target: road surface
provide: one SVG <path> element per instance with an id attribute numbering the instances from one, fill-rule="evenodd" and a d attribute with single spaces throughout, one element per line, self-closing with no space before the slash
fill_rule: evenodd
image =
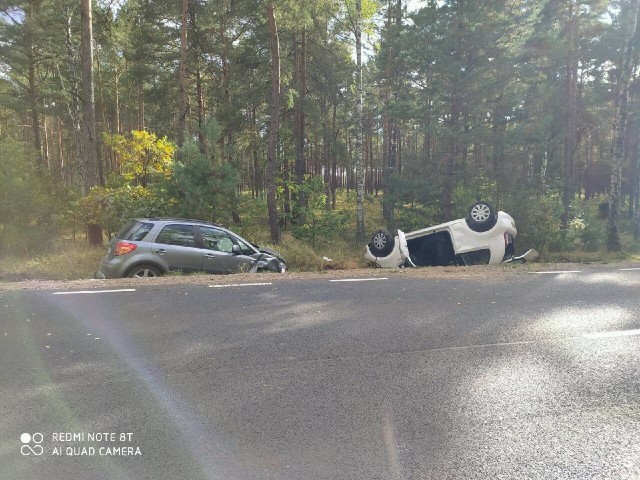
<path id="1" fill-rule="evenodd" d="M 0 480 L 149 479 L 477 479 L 640 478 L 640 271 L 603 266 L 562 273 L 524 273 L 505 277 L 459 278 L 453 273 L 440 278 L 368 277 L 366 281 L 287 280 L 286 276 L 256 276 L 257 285 L 144 285 L 83 291 L 51 290 L 0 292 Z"/>

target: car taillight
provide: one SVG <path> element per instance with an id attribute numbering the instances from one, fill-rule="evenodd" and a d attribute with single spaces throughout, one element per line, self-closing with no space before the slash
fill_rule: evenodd
<path id="1" fill-rule="evenodd" d="M 509 244 L 513 243 L 513 237 L 509 234 L 505 232 L 504 235 L 505 246 L 506 248 Z"/>
<path id="2" fill-rule="evenodd" d="M 127 254 L 133 251 L 137 248 L 137 245 L 132 243 L 126 242 L 119 242 L 115 244 L 114 255 L 118 256 Z"/>

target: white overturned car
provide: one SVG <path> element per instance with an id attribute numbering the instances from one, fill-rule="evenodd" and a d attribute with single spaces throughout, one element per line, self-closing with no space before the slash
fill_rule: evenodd
<path id="1" fill-rule="evenodd" d="M 394 237 L 389 231 L 381 230 L 375 233 L 366 248 L 365 258 L 378 266 L 391 268 L 405 266 L 431 266 L 497 264 L 504 262 L 523 261 L 531 261 L 539 255 L 534 249 L 519 257 L 515 257 L 515 239 L 517 232 L 513 218 L 503 211 L 496 212 L 495 207 L 487 202 L 481 201 L 473 204 L 469 209 L 467 217 L 431 227 L 407 233 L 398 230 Z"/>

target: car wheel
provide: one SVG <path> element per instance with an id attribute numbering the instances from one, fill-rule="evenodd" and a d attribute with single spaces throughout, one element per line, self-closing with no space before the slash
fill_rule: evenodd
<path id="1" fill-rule="evenodd" d="M 490 202 L 479 201 L 470 206 L 466 220 L 467 224 L 472 231 L 479 232 L 486 232 L 496 225 L 498 217 L 494 206 Z"/>
<path id="2" fill-rule="evenodd" d="M 394 247 L 394 238 L 391 233 L 385 230 L 380 230 L 372 236 L 371 243 L 368 245 L 371 253 L 376 257 L 385 257 L 390 254 Z"/>
<path id="3" fill-rule="evenodd" d="M 148 264 L 142 264 L 133 267 L 127 274 L 127 277 L 132 278 L 147 278 L 160 276 L 161 272 L 156 266 Z"/>

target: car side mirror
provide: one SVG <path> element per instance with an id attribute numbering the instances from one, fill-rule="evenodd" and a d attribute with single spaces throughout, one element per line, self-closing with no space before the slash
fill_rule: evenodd
<path id="1" fill-rule="evenodd" d="M 232 253 L 235 254 L 242 254 L 241 249 L 239 245 L 233 245 L 232 248 Z"/>

